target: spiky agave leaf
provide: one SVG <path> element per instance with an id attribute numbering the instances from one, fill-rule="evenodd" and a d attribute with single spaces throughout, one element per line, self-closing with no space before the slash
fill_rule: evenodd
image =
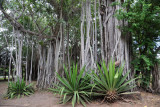
<path id="1" fill-rule="evenodd" d="M 94 93 L 98 93 L 94 95 L 101 95 L 105 96 L 105 99 L 111 102 L 112 102 L 117 99 L 118 99 L 118 98 L 120 94 L 125 92 L 135 87 L 135 85 L 130 85 L 136 78 L 129 80 L 127 80 L 127 76 L 129 75 L 130 71 L 128 71 L 123 77 L 122 73 L 123 75 L 124 63 L 120 68 L 116 69 L 115 68 L 115 62 L 112 61 L 112 59 L 109 63 L 109 68 L 108 70 L 104 61 L 103 61 L 101 65 L 102 65 L 102 68 L 98 65 L 97 64 L 99 73 L 97 74 L 93 73 L 88 75 L 93 79 L 95 84 L 94 89 Z"/>
<path id="2" fill-rule="evenodd" d="M 21 98 L 20 97 L 25 95 L 28 96 L 34 93 L 34 90 L 32 86 L 34 85 L 32 84 L 26 85 L 25 81 L 24 80 L 23 78 L 21 82 L 19 79 L 15 82 L 9 82 L 8 87 L 7 93 L 5 97 L 7 98 L 11 98 L 11 99 L 15 97 Z"/>
<path id="3" fill-rule="evenodd" d="M 80 103 L 84 106 L 85 106 L 85 102 L 88 102 L 89 101 L 90 93 L 91 95 L 90 89 L 91 91 L 90 77 L 87 75 L 83 76 L 84 70 L 85 72 L 85 67 L 82 68 L 78 74 L 78 70 L 77 65 L 73 65 L 70 70 L 66 70 L 68 69 L 64 66 L 64 70 L 66 77 L 61 77 L 58 73 L 57 76 L 58 81 L 59 79 L 59 84 L 57 84 L 56 83 L 55 88 L 51 88 L 49 89 L 55 93 L 59 94 L 61 96 L 60 98 L 60 102 L 64 104 L 70 101 L 72 102 L 72 106 L 74 107 L 76 103 Z"/>

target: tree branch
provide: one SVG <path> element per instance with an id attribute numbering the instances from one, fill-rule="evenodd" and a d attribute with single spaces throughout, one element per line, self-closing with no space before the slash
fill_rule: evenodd
<path id="1" fill-rule="evenodd" d="M 24 27 L 13 18 L 5 12 L 3 8 L 0 7 L 0 9 L 4 15 L 16 29 L 22 31 L 20 32 L 27 33 L 33 35 L 39 36 L 39 34 L 35 32 L 28 30 L 24 29 Z"/>
<path id="2" fill-rule="evenodd" d="M 32 35 L 39 36 L 41 38 L 40 36 L 44 37 L 49 37 L 51 36 L 44 35 L 42 36 L 42 32 L 43 33 L 46 28 L 48 28 L 48 26 L 47 26 L 42 30 L 38 33 L 34 32 L 35 31 L 26 30 L 23 25 L 18 22 L 17 21 L 17 20 L 13 18 L 8 14 L 7 14 L 3 8 L 4 7 L 0 7 L 0 9 L 4 15 L 5 17 L 6 18 L 7 18 L 13 27 L 18 30 L 22 32 L 22 33 L 26 33 L 30 35 Z M 51 37 L 53 39 L 57 39 L 55 37 Z"/>
<path id="3" fill-rule="evenodd" d="M 17 20 L 23 15 L 23 14 L 25 10 L 25 7 L 20 14 L 19 15 L 19 16 L 14 19 Z"/>

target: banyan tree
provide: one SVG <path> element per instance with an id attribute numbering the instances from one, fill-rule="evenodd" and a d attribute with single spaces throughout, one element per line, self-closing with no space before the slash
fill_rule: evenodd
<path id="1" fill-rule="evenodd" d="M 54 83 L 58 82 L 56 77 L 57 73 L 64 75 L 63 65 L 67 65 L 67 68 L 70 68 L 73 63 L 77 63 L 78 67 L 81 68 L 85 66 L 85 72 L 87 72 L 94 69 L 96 71 L 97 67 L 97 63 L 102 63 L 100 62 L 105 61 L 107 66 L 110 60 L 114 60 L 117 66 L 125 62 L 124 74 L 131 69 L 131 54 L 132 38 L 130 33 L 123 33 L 122 29 L 124 26 L 128 26 L 128 21 L 123 19 L 119 20 L 117 19 L 116 14 L 119 14 L 117 10 L 122 9 L 126 12 L 128 7 L 120 7 L 126 0 L 0 0 L 0 7 L 2 20 L 1 27 L 8 29 L 9 36 L 8 43 L 8 47 L 13 47 L 10 50 L 10 58 L 9 75 L 13 75 L 13 77 L 23 79 L 21 78 L 25 78 L 27 83 L 33 80 L 37 80 L 37 88 L 42 89 L 52 87 Z M 128 75 L 128 79 L 132 78 L 134 73 L 132 72 Z"/>

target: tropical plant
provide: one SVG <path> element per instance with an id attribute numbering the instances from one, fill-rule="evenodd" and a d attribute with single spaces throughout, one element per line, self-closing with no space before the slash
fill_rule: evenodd
<path id="1" fill-rule="evenodd" d="M 8 87 L 7 93 L 5 97 L 7 98 L 11 98 L 11 99 L 16 97 L 21 98 L 19 97 L 26 95 L 24 96 L 28 96 L 34 93 L 34 91 L 33 84 L 26 85 L 25 81 L 24 80 L 23 78 L 21 82 L 19 79 L 15 82 L 9 82 Z"/>
<path id="2" fill-rule="evenodd" d="M 124 63 L 120 68 L 116 69 L 115 66 L 115 62 L 110 61 L 109 64 L 109 71 L 107 68 L 105 62 L 102 62 L 102 70 L 101 67 L 98 65 L 97 64 L 98 68 L 99 74 L 94 73 L 94 72 L 91 74 L 89 74 L 92 78 L 95 84 L 94 87 L 94 93 L 98 93 L 95 95 L 100 95 L 104 96 L 104 100 L 102 102 L 106 100 L 109 102 L 113 102 L 121 97 L 118 96 L 122 94 L 123 94 L 129 90 L 130 90 L 136 86 L 134 85 L 130 85 L 136 78 L 129 80 L 127 80 L 127 76 L 129 75 L 130 71 L 128 71 L 123 77 L 122 73 L 123 75 Z"/>
<path id="3" fill-rule="evenodd" d="M 116 15 L 118 19 L 123 20 L 127 20 L 128 24 L 120 28 L 123 30 L 123 33 L 128 33 L 132 35 L 132 42 L 129 43 L 132 45 L 132 65 L 135 71 L 136 75 L 137 76 L 141 76 L 141 82 L 140 87 L 144 89 L 145 90 L 149 88 L 150 90 L 150 85 L 151 81 L 155 81 L 154 82 L 151 86 L 155 88 L 154 90 L 158 88 L 158 72 L 156 72 L 152 69 L 156 69 L 157 62 L 157 53 L 160 49 L 159 45 L 157 44 L 160 40 L 159 36 L 160 34 L 160 19 L 160 14 L 159 16 L 160 10 L 160 0 L 135 0 L 128 0 L 122 4 L 122 7 L 127 7 L 127 11 L 124 9 L 120 9 L 118 10 Z"/>
<path id="4" fill-rule="evenodd" d="M 69 71 L 67 70 L 65 66 L 64 65 L 65 77 L 61 77 L 58 73 L 57 75 L 58 81 L 59 79 L 59 84 L 55 84 L 55 88 L 49 88 L 49 90 L 54 91 L 52 92 L 56 93 L 60 95 L 60 103 L 63 103 L 64 104 L 70 101 L 72 102 L 72 106 L 74 107 L 75 105 L 75 103 L 80 103 L 84 106 L 85 106 L 85 102 L 89 102 L 89 99 L 91 92 L 90 92 L 92 87 L 90 83 L 90 77 L 87 75 L 85 75 L 83 76 L 85 69 L 85 67 L 82 68 L 78 74 L 77 65 L 75 67 L 74 63 L 73 65 Z"/>

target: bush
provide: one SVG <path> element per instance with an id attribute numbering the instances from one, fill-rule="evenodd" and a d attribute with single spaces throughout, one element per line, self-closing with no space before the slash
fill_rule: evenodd
<path id="1" fill-rule="evenodd" d="M 11 98 L 11 99 L 16 97 L 20 98 L 20 97 L 25 95 L 28 96 L 34 93 L 34 90 L 32 86 L 34 85 L 32 84 L 26 85 L 25 81 L 24 80 L 23 78 L 21 82 L 19 79 L 15 82 L 9 82 L 8 89 L 7 91 L 6 98 L 9 98 L 7 99 Z"/>
<path id="2" fill-rule="evenodd" d="M 85 70 L 85 68 L 83 68 L 78 74 L 77 66 L 73 65 L 72 69 L 71 69 L 68 71 L 64 65 L 65 76 L 67 77 L 61 77 L 61 76 L 57 74 L 57 77 L 59 81 L 59 84 L 55 84 L 55 88 L 50 88 L 51 91 L 60 95 L 60 103 L 63 103 L 64 104 L 70 101 L 72 102 L 72 106 L 74 107 L 75 105 L 75 103 L 80 103 L 84 106 L 85 106 L 85 102 L 89 102 L 89 98 L 91 93 L 90 90 L 91 92 L 91 87 L 92 87 L 90 83 L 90 77 L 87 75 L 83 76 L 83 74 Z"/>
<path id="3" fill-rule="evenodd" d="M 104 96 L 104 100 L 102 102 L 106 100 L 109 102 L 113 102 L 119 98 L 119 94 L 120 95 L 125 93 L 126 94 L 125 92 L 130 90 L 136 86 L 134 85 L 130 85 L 130 83 L 136 79 L 136 78 L 129 80 L 127 80 L 127 76 L 129 75 L 130 71 L 127 72 L 124 76 L 122 75 L 123 71 L 124 65 L 117 69 L 115 67 L 115 62 L 110 61 L 109 66 L 109 72 L 107 69 L 105 62 L 102 63 L 102 69 L 98 64 L 99 75 L 95 74 L 94 72 L 91 74 L 89 74 L 90 76 L 93 80 L 95 84 L 94 89 L 94 93 L 96 93 L 96 95 L 100 95 Z M 129 92 L 128 93 L 129 95 Z"/>

